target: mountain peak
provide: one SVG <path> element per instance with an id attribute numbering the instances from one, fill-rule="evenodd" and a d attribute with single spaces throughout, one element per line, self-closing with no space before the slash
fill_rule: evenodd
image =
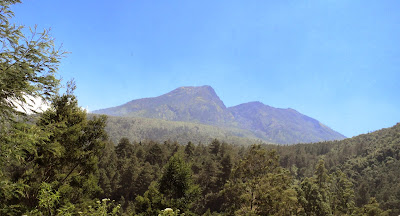
<path id="1" fill-rule="evenodd" d="M 158 118 L 166 120 L 179 121 L 189 121 L 209 124 L 214 125 L 221 125 L 233 118 L 222 101 L 211 86 L 205 85 L 203 86 L 187 86 L 179 87 L 163 95 L 157 97 L 141 99 L 131 101 L 126 104 L 117 107 L 96 111 L 93 113 L 98 113 L 119 116 L 126 116 L 152 118 Z"/>
<path id="2" fill-rule="evenodd" d="M 215 91 L 212 87 L 208 85 L 203 85 L 205 86 L 185 86 L 179 87 L 172 91 L 168 93 L 167 94 L 167 95 L 173 93 L 185 93 L 192 94 L 205 93 L 209 93 L 215 95 L 216 95 Z"/>
<path id="3" fill-rule="evenodd" d="M 245 103 L 245 104 L 252 105 L 265 105 L 261 102 L 259 101 L 253 101 L 249 102 Z"/>
<path id="4" fill-rule="evenodd" d="M 112 115 L 115 116 L 138 117 L 160 119 L 172 121 L 192 122 L 227 127 L 233 127 L 254 132 L 259 138 L 269 142 L 280 143 L 314 142 L 319 141 L 345 138 L 342 135 L 324 126 L 319 122 L 292 109 L 284 109 L 276 108 L 266 105 L 259 101 L 250 102 L 227 108 L 211 86 L 207 85 L 201 86 L 187 86 L 179 87 L 167 93 L 157 97 L 134 100 L 120 106 L 96 111 L 92 113 Z"/>
<path id="5" fill-rule="evenodd" d="M 241 104 L 239 105 L 248 106 L 254 106 L 258 107 L 265 106 L 269 106 L 267 105 L 266 105 L 259 101 L 253 101 L 249 102 Z"/>
<path id="6" fill-rule="evenodd" d="M 190 100 L 194 98 L 201 99 L 209 101 L 212 101 L 216 103 L 222 107 L 226 107 L 217 95 L 215 91 L 211 86 L 205 85 L 203 86 L 185 86 L 177 88 L 170 92 L 159 97 L 163 97 L 167 96 L 169 98 L 184 99 L 185 101 Z"/>
<path id="7" fill-rule="evenodd" d="M 180 90 L 195 89 L 205 89 L 214 91 L 214 90 L 211 86 L 207 85 L 202 85 L 204 86 L 182 86 L 175 89 L 176 90 Z"/>

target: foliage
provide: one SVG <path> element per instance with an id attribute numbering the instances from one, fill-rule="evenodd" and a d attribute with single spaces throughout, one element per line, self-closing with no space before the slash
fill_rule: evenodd
<path id="1" fill-rule="evenodd" d="M 231 180 L 226 184 L 223 192 L 227 201 L 224 206 L 230 214 L 240 215 L 244 214 L 265 215 L 287 215 L 296 213 L 297 209 L 296 191 L 292 187 L 292 179 L 289 172 L 279 166 L 278 156 L 275 151 L 267 151 L 258 145 L 252 145 L 243 159 L 237 164 L 233 170 Z"/>
<path id="2" fill-rule="evenodd" d="M 200 192 L 198 185 L 193 184 L 192 176 L 192 172 L 189 166 L 184 162 L 182 158 L 179 154 L 175 154 L 175 155 L 171 157 L 166 165 L 163 170 L 163 174 L 158 182 L 159 191 L 162 193 L 167 200 L 167 205 L 184 211 L 188 211 L 193 203 L 197 198 Z"/>
<path id="3" fill-rule="evenodd" d="M 78 101 L 73 94 L 74 84 L 70 83 L 67 92 L 61 95 L 56 93 L 58 81 L 54 76 L 61 52 L 53 48 L 53 41 L 46 31 L 36 37 L 33 29 L 31 40 L 22 33 L 22 27 L 10 24 L 9 19 L 13 16 L 10 6 L 20 0 L 2 0 L 0 4 L 0 36 L 4 46 L 0 53 L 0 153 L 0 215 L 206 215 L 400 215 L 400 155 L 400 125 L 345 140 L 288 146 L 266 145 L 252 145 L 248 139 L 235 139 L 246 132 L 239 130 L 229 132 L 195 124 L 188 126 L 181 122 L 175 122 L 176 130 L 186 132 L 184 146 L 178 142 L 122 138 L 116 145 L 109 139 L 105 130 L 107 120 L 105 116 L 87 116 L 86 112 L 78 106 Z M 51 108 L 44 112 L 22 118 L 22 113 L 15 111 L 16 103 L 25 103 L 29 95 L 51 99 Z M 197 133 L 202 130 L 218 137 L 234 137 L 231 144 L 215 138 L 202 143 Z M 160 128 L 153 132 L 161 136 L 169 132 L 161 122 Z M 137 121 L 136 132 L 148 120 Z M 239 146 L 233 141 L 240 140 L 246 144 Z"/>
<path id="4" fill-rule="evenodd" d="M 110 199 L 103 199 L 100 201 L 96 201 L 95 205 L 93 206 L 89 206 L 85 209 L 84 210 L 79 212 L 80 215 L 91 216 L 113 216 L 118 215 L 120 209 L 120 205 L 115 206 L 114 207 L 112 203 L 109 203 Z"/>
<path id="5" fill-rule="evenodd" d="M 14 115 L 22 115 L 23 112 L 18 111 L 14 108 L 21 107 L 31 110 L 28 102 L 35 98 L 49 99 L 57 91 L 59 82 L 55 77 L 60 59 L 64 56 L 65 52 L 54 47 L 54 40 L 50 35 L 48 30 L 43 30 L 43 32 L 38 32 L 37 27 L 29 28 L 31 34 L 25 35 L 24 26 L 12 24 L 9 20 L 15 15 L 10 9 L 10 5 L 21 2 L 18 0 L 2 0 L 0 3 L 0 36 L 1 40 L 0 59 L 0 120 L 3 123 L 14 118 Z"/>
<path id="6" fill-rule="evenodd" d="M 220 127 L 191 122 L 168 121 L 159 119 L 144 118 L 136 117 L 124 117 L 108 116 L 106 130 L 109 135 L 111 140 L 115 143 L 118 143 L 120 139 L 125 137 L 129 139 L 138 141 L 151 140 L 161 143 L 167 140 L 177 141 L 177 142 L 182 144 L 190 142 L 194 144 L 199 142 L 204 143 L 210 143 L 214 138 L 225 141 L 232 144 L 247 145 L 261 142 L 257 136 L 250 131 L 231 127 Z"/>
<path id="7" fill-rule="evenodd" d="M 179 215 L 183 216 L 186 214 L 182 213 L 184 214 L 179 214 L 180 210 L 179 212 L 179 209 L 178 209 L 174 211 L 174 210 L 170 208 L 165 208 L 167 209 L 162 210 L 160 214 L 157 215 L 160 216 L 179 216 Z"/>
<path id="8" fill-rule="evenodd" d="M 295 167 L 295 175 L 299 179 L 312 176 L 314 172 L 314 168 L 317 164 L 319 158 L 323 157 L 328 171 L 334 174 L 338 169 L 344 173 L 340 176 L 346 176 L 349 181 L 341 182 L 337 182 L 338 185 L 349 185 L 354 191 L 352 196 L 347 192 L 336 191 L 335 193 L 342 193 L 346 198 L 340 202 L 343 203 L 354 195 L 353 203 L 359 208 L 369 203 L 370 198 L 375 198 L 380 203 L 380 207 L 385 210 L 391 210 L 391 215 L 400 215 L 400 189 L 395 182 L 400 181 L 400 123 L 390 128 L 384 129 L 371 133 L 358 136 L 340 141 L 336 141 L 308 144 L 302 144 L 291 146 L 283 146 L 279 147 L 267 146 L 267 148 L 276 148 L 281 156 L 281 163 L 284 167 L 291 168 Z"/>
<path id="9" fill-rule="evenodd" d="M 10 8 L 14 4 L 21 2 L 18 0 L 4 0 L 0 2 L 0 39 L 1 43 L 0 56 L 0 174 L 0 214 L 13 215 L 25 211 L 26 207 L 19 201 L 27 195 L 24 192 L 30 187 L 23 178 L 18 177 L 23 171 L 18 169 L 30 160 L 30 156 L 37 154 L 37 144 L 48 138 L 51 134 L 40 126 L 28 124 L 27 119 L 20 118 L 26 114 L 15 109 L 19 107 L 26 109 L 24 111 L 31 111 L 32 107 L 30 101 L 36 98 L 48 99 L 57 92 L 59 81 L 55 77 L 56 72 L 60 58 L 66 53 L 54 47 L 54 41 L 49 34 L 49 31 L 45 30 L 41 33 L 37 32 L 36 27 L 30 29 L 30 34 L 24 35 L 25 30 L 23 26 L 15 25 L 10 22 L 14 15 Z M 41 185 L 39 181 L 37 188 Z"/>

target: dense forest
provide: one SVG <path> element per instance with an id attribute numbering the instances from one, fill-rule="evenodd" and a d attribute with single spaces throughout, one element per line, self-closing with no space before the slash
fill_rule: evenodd
<path id="1" fill-rule="evenodd" d="M 124 137 L 134 141 L 151 140 L 156 141 L 161 143 L 167 140 L 172 140 L 181 143 L 188 143 L 189 141 L 195 143 L 208 143 L 215 139 L 223 140 L 231 144 L 240 145 L 248 145 L 252 143 L 266 143 L 259 138 L 253 132 L 246 130 L 235 128 L 218 127 L 216 126 L 201 124 L 190 122 L 169 121 L 158 119 L 134 117 L 122 117 L 108 116 L 107 121 L 106 128 L 105 128 L 110 140 L 117 144 L 120 139 Z M 89 118 L 95 115 L 89 114 Z"/>
<path id="2" fill-rule="evenodd" d="M 141 141 L 123 138 L 113 143 L 105 132 L 107 116 L 88 116 L 85 110 L 80 107 L 74 94 L 75 84 L 69 81 L 65 93 L 59 93 L 60 82 L 55 76 L 59 62 L 65 52 L 54 48 L 53 41 L 47 30 L 38 34 L 33 28 L 30 36 L 24 36 L 22 27 L 11 24 L 9 20 L 13 15 L 10 6 L 19 0 L 2 0 L 0 4 L 0 29 L 3 46 L 0 55 L 0 215 L 400 215 L 400 125 L 345 140 L 287 146 L 250 144 L 246 146 L 232 144 L 222 140 L 215 139 L 208 143 L 166 141 L 162 142 L 149 140 Z M 22 104 L 26 112 L 31 109 L 28 102 L 38 97 L 50 101 L 50 108 L 43 112 L 30 115 L 15 109 Z"/>
<path id="3" fill-rule="evenodd" d="M 7 131 L 3 131 L 2 142 L 9 146 L 14 146 L 14 149 L 2 149 L 2 178 L 1 209 L 3 215 L 79 215 L 99 215 L 107 211 L 111 214 L 120 215 L 156 215 L 160 214 L 211 215 L 399 215 L 399 186 L 394 184 L 399 178 L 398 166 L 400 155 L 399 146 L 400 124 L 393 127 L 342 141 L 338 141 L 288 146 L 268 145 L 251 145 L 247 147 L 229 144 L 215 139 L 209 144 L 180 143 L 168 141 L 161 143 L 152 141 L 136 142 L 123 137 L 117 144 L 108 140 L 104 129 L 106 120 L 105 116 L 88 118 L 70 92 L 53 98 L 52 108 L 28 122 L 17 121 L 8 125 Z"/>

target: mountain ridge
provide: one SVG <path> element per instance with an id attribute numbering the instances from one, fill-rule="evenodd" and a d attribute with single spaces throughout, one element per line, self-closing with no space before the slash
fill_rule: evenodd
<path id="1" fill-rule="evenodd" d="M 226 107 L 224 103 L 219 97 L 211 86 L 206 85 L 196 87 L 192 86 L 186 86 L 177 88 L 169 92 L 156 97 L 145 98 L 133 100 L 119 106 L 93 111 L 94 114 L 104 114 L 112 116 L 152 118 L 170 121 L 192 122 L 197 123 L 215 126 L 237 128 L 251 131 L 259 134 L 258 138 L 271 143 L 286 144 L 313 142 L 342 139 L 346 137 L 321 123 L 317 120 L 307 116 L 291 108 L 284 109 L 280 108 L 275 108 L 258 101 L 249 102 L 230 107 Z"/>
<path id="2" fill-rule="evenodd" d="M 344 136 L 324 125 L 317 120 L 303 114 L 291 108 L 284 109 L 271 107 L 260 102 L 250 102 L 248 103 L 240 104 L 236 106 L 228 108 L 239 123 L 239 127 L 243 129 L 247 129 L 252 131 L 256 131 L 260 130 L 265 132 L 266 136 L 271 138 L 267 141 L 274 141 L 280 143 L 294 143 L 299 139 L 303 142 L 314 142 L 317 140 L 321 141 L 328 140 L 334 140 L 338 137 L 344 138 Z M 323 139 L 320 138 L 322 135 Z"/>
<path id="3" fill-rule="evenodd" d="M 120 106 L 93 111 L 94 114 L 103 114 L 115 116 L 143 117 L 148 118 L 156 118 L 173 121 L 185 121 L 203 123 L 214 125 L 221 125 L 228 121 L 232 117 L 229 112 L 226 112 L 227 108 L 211 86 L 203 86 L 199 87 L 180 87 L 168 93 L 156 97 L 133 100 Z"/>

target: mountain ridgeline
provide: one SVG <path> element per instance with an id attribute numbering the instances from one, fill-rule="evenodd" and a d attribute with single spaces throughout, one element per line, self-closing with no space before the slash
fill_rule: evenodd
<path id="1" fill-rule="evenodd" d="M 250 134 L 250 136 L 244 135 L 247 138 L 256 138 L 269 143 L 288 144 L 325 141 L 328 140 L 339 140 L 346 137 L 319 122 L 292 109 L 281 109 L 272 107 L 265 105 L 260 102 L 251 102 L 227 108 L 215 92 L 213 88 L 209 86 L 201 86 L 199 87 L 180 87 L 166 94 L 157 97 L 134 100 L 120 106 L 98 110 L 93 112 L 95 114 L 102 114 L 119 117 L 134 117 L 156 119 L 171 121 L 188 122 L 222 128 L 225 130 L 238 129 L 248 131 L 243 134 Z"/>
<path id="2" fill-rule="evenodd" d="M 224 104 L 219 98 L 210 86 L 204 86 L 200 87 L 181 87 L 161 96 L 152 98 L 145 98 L 131 101 L 123 105 L 111 108 L 104 109 L 92 112 L 98 114 L 104 114 L 114 116 L 136 117 L 153 118 L 174 121 L 193 122 L 212 125 L 217 125 L 221 126 L 234 121 L 234 117 L 227 109 Z"/>

